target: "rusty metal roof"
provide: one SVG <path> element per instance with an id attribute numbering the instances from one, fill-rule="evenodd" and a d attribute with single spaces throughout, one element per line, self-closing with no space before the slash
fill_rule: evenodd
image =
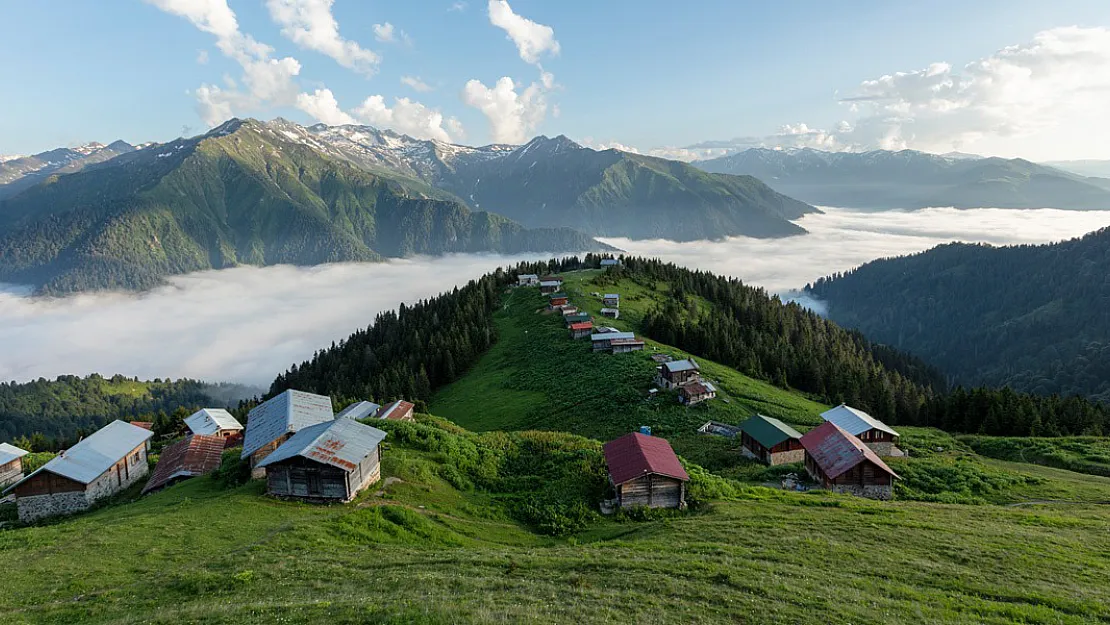
<path id="1" fill-rule="evenodd" d="M 396 420 L 400 419 L 407 413 L 414 409 L 414 404 L 410 402 L 402 400 L 398 400 L 380 408 L 376 414 L 376 418 L 381 419 L 387 419 Z"/>
<path id="2" fill-rule="evenodd" d="M 333 421 L 309 426 L 296 433 L 256 466 L 265 467 L 298 456 L 335 467 L 350 472 L 379 446 L 386 436 L 386 432 L 350 419 L 338 419 Z"/>
<path id="3" fill-rule="evenodd" d="M 296 432 L 305 427 L 319 423 L 333 420 L 334 416 L 330 397 L 294 390 L 288 390 L 256 407 L 248 415 L 242 457 L 246 458 L 262 447 L 291 432 Z"/>
<path id="4" fill-rule="evenodd" d="M 592 329 L 592 322 L 588 321 L 572 323 L 569 326 L 571 330 L 587 330 Z"/>
<path id="5" fill-rule="evenodd" d="M 894 430 L 882 422 L 872 417 L 866 412 L 842 404 L 837 407 L 829 410 L 819 415 L 826 421 L 833 422 L 853 436 L 858 436 L 864 432 L 875 429 L 888 433 L 894 436 L 900 436 Z"/>
<path id="6" fill-rule="evenodd" d="M 800 441 L 807 453 L 822 470 L 829 479 L 835 479 L 864 461 L 869 461 L 884 471 L 895 477 L 899 477 L 869 448 L 860 440 L 831 421 L 827 421 L 820 426 L 811 430 L 801 437 Z"/>
<path id="7" fill-rule="evenodd" d="M 83 484 L 89 484 L 153 436 L 153 432 L 116 419 L 72 447 L 59 453 L 56 457 L 9 488 L 5 492 L 12 490 L 18 485 L 43 471 L 51 472 Z"/>
<path id="8" fill-rule="evenodd" d="M 239 421 L 226 410 L 222 409 L 201 409 L 183 420 L 193 434 L 211 435 L 224 430 L 242 430 L 243 428 Z"/>
<path id="9" fill-rule="evenodd" d="M 668 442 L 664 439 L 634 432 L 604 444 L 603 448 L 610 476 L 614 484 L 618 485 L 648 474 L 657 474 L 688 481 L 689 477 Z"/>
<path id="10" fill-rule="evenodd" d="M 0 465 L 6 464 L 27 455 L 29 452 L 8 443 L 0 443 Z"/>
<path id="11" fill-rule="evenodd" d="M 220 436 L 194 434 L 163 449 L 156 466 L 142 492 L 146 493 L 164 487 L 175 479 L 192 477 L 210 473 L 219 467 L 225 444 L 225 438 Z"/>

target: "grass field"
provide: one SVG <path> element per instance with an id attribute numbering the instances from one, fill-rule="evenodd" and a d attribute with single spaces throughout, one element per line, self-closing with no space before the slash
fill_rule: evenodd
<path id="1" fill-rule="evenodd" d="M 227 490 L 211 479 L 198 478 L 149 497 L 47 525 L 0 532 L 0 566 L 6 572 L 0 600 L 4 623 L 463 623 L 467 622 L 754 623 L 1110 623 L 1109 510 L 1094 506 L 1010 508 L 897 502 L 883 503 L 818 493 L 798 494 L 751 488 L 690 513 L 644 521 L 596 518 L 588 528 L 564 539 L 540 535 L 517 519 L 503 489 L 457 488 L 451 482 L 485 481 L 488 471 L 470 449 L 495 450 L 507 444 L 503 434 L 469 435 L 444 425 L 392 440 L 384 455 L 383 476 L 403 479 L 348 506 L 315 506 L 269 500 L 258 482 Z M 561 435 L 546 442 L 547 453 L 591 449 L 591 445 Z M 437 446 L 419 444 L 435 428 Z"/>

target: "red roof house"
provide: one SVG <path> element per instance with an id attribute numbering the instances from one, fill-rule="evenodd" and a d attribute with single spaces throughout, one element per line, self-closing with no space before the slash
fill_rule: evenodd
<path id="1" fill-rule="evenodd" d="M 153 422 L 139 421 L 130 421 L 129 424 L 148 430 L 153 430 Z"/>
<path id="2" fill-rule="evenodd" d="M 838 492 L 843 492 L 878 499 L 891 499 L 893 480 L 900 478 L 879 456 L 860 440 L 832 422 L 826 422 L 802 436 L 800 441 L 805 450 L 805 466 L 810 476 L 824 488 Z"/>
<path id="3" fill-rule="evenodd" d="M 668 442 L 664 439 L 637 433 L 631 433 L 605 444 L 603 448 L 609 471 L 610 480 L 616 493 L 617 506 L 630 507 L 638 506 L 680 508 L 685 507 L 685 484 L 690 479 Z"/>
<path id="4" fill-rule="evenodd" d="M 398 400 L 380 408 L 375 416 L 379 419 L 394 420 L 415 421 L 414 414 L 414 404 L 403 400 Z"/>
<path id="5" fill-rule="evenodd" d="M 212 472 L 219 467 L 226 441 L 225 437 L 213 435 L 192 435 L 165 448 L 160 455 L 158 463 L 143 490 L 143 494 L 164 488 L 179 481 Z"/>
<path id="6" fill-rule="evenodd" d="M 570 324 L 569 328 L 571 337 L 575 339 L 586 338 L 590 336 L 593 332 L 593 324 L 589 321 L 585 321 L 583 322 L 578 322 Z"/>

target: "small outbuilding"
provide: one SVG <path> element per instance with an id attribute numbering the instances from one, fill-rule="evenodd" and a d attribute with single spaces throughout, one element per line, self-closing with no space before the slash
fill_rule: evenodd
<path id="1" fill-rule="evenodd" d="M 561 307 L 561 312 L 564 318 L 578 313 L 578 308 L 574 306 L 568 305 Z"/>
<path id="2" fill-rule="evenodd" d="M 562 279 L 545 277 L 541 279 L 539 284 L 541 293 L 544 294 L 553 294 L 558 292 L 562 286 Z"/>
<path id="3" fill-rule="evenodd" d="M 741 435 L 741 430 L 739 426 L 713 421 L 709 421 L 698 428 L 698 432 L 703 434 L 720 436 L 728 438 L 735 438 Z"/>
<path id="4" fill-rule="evenodd" d="M 86 510 L 96 502 L 124 490 L 145 477 L 149 472 L 147 456 L 149 441 L 154 432 L 116 420 L 56 456 L 44 465 L 5 490 L 4 494 L 15 492 L 19 521 L 28 522 L 47 517 L 70 514 Z"/>
<path id="5" fill-rule="evenodd" d="M 686 383 L 678 388 L 679 402 L 689 407 L 716 397 L 716 389 L 710 382 L 698 380 Z"/>
<path id="6" fill-rule="evenodd" d="M 657 375 L 655 380 L 658 385 L 666 389 L 674 389 L 690 382 L 700 380 L 700 365 L 692 358 L 680 360 L 672 360 L 664 362 L 657 368 Z"/>
<path id="7" fill-rule="evenodd" d="M 630 340 L 635 340 L 635 334 L 631 332 L 601 332 L 590 335 L 593 351 L 606 351 L 611 350 L 613 341 Z"/>
<path id="8" fill-rule="evenodd" d="M 380 444 L 386 437 L 386 432 L 351 419 L 338 419 L 304 427 L 259 463 L 259 468 L 265 469 L 268 495 L 324 502 L 329 501 L 349 502 L 359 492 L 380 479 Z"/>
<path id="9" fill-rule="evenodd" d="M 685 508 L 685 485 L 689 478 L 669 443 L 664 439 L 634 432 L 607 443 L 602 447 L 608 468 L 610 482 L 615 492 L 615 502 L 618 507 L 627 508 L 640 506 L 654 508 Z"/>
<path id="10" fill-rule="evenodd" d="M 755 415 L 740 425 L 742 454 L 772 466 L 782 464 L 804 462 L 805 452 L 800 440 L 802 435 L 791 427 L 779 420 L 762 415 Z"/>
<path id="11" fill-rule="evenodd" d="M 549 296 L 548 310 L 553 310 L 560 309 L 568 304 L 568 296 L 563 293 L 554 293 Z"/>
<path id="12" fill-rule="evenodd" d="M 337 414 L 335 418 L 347 418 L 359 421 L 373 417 L 381 409 L 381 405 L 367 401 L 359 401 L 349 405 Z"/>
<path id="13" fill-rule="evenodd" d="M 216 434 L 212 435 L 194 434 L 163 448 L 156 466 L 143 489 L 143 494 L 160 490 L 178 482 L 194 477 L 208 474 L 219 468 L 227 437 Z"/>
<path id="14" fill-rule="evenodd" d="M 612 353 L 617 354 L 638 351 L 643 351 L 645 344 L 643 340 L 632 338 L 634 339 L 619 339 L 610 341 L 610 346 Z"/>
<path id="15" fill-rule="evenodd" d="M 571 323 L 569 327 L 571 338 L 574 339 L 579 339 L 589 337 L 593 332 L 593 327 L 592 323 L 588 321 L 576 323 Z"/>
<path id="16" fill-rule="evenodd" d="M 872 417 L 866 412 L 842 404 L 819 415 L 823 420 L 834 423 L 863 442 L 877 454 L 885 457 L 902 455 L 895 445 L 899 437 L 898 433 L 882 422 Z"/>
<path id="17" fill-rule="evenodd" d="M 589 314 L 581 311 L 564 316 L 564 321 L 568 327 L 572 324 L 591 321 L 591 318 Z"/>
<path id="18" fill-rule="evenodd" d="M 805 468 L 811 478 L 824 489 L 870 498 L 888 500 L 893 497 L 893 480 L 899 478 L 876 453 L 856 437 L 832 422 L 828 421 L 803 435 L 800 440 L 805 450 Z"/>
<path id="19" fill-rule="evenodd" d="M 619 308 L 620 302 L 620 298 L 619 294 L 612 293 L 608 294 L 605 294 L 602 299 L 602 302 L 605 307 L 615 308 Z"/>
<path id="20" fill-rule="evenodd" d="M 18 481 L 22 478 L 23 472 L 22 458 L 28 454 L 29 452 L 13 445 L 6 443 L 0 443 L 0 488 L 1 488 Z"/>
<path id="21" fill-rule="evenodd" d="M 397 400 L 380 408 L 376 414 L 376 418 L 380 419 L 400 421 L 415 421 L 414 414 L 414 404 L 410 402 L 402 400 Z"/>
<path id="22" fill-rule="evenodd" d="M 606 317 L 615 319 L 619 319 L 620 313 L 619 309 L 615 308 L 605 307 L 600 310 L 600 314 Z"/>
<path id="23" fill-rule="evenodd" d="M 517 274 L 518 282 L 518 286 L 535 286 L 540 283 L 539 276 L 536 274 Z"/>
<path id="24" fill-rule="evenodd" d="M 193 434 L 229 438 L 241 433 L 244 429 L 240 422 L 225 409 L 202 409 L 185 418 L 184 422 Z"/>
<path id="25" fill-rule="evenodd" d="M 265 457 L 271 453 L 294 434 L 305 427 L 334 420 L 334 414 L 331 399 L 325 396 L 294 390 L 287 390 L 251 410 L 248 416 L 241 458 L 250 458 L 253 478 L 261 478 L 265 473 L 257 467 Z"/>

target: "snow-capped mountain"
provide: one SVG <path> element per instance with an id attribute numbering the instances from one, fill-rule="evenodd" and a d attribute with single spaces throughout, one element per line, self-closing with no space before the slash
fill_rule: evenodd
<path id="1" fill-rule="evenodd" d="M 117 141 L 107 145 L 94 142 L 70 148 L 59 148 L 33 155 L 4 158 L 0 158 L 0 198 L 9 197 L 22 190 L 34 185 L 51 175 L 77 171 L 88 165 L 106 161 L 120 155 L 134 151 L 135 147 L 123 141 Z"/>

